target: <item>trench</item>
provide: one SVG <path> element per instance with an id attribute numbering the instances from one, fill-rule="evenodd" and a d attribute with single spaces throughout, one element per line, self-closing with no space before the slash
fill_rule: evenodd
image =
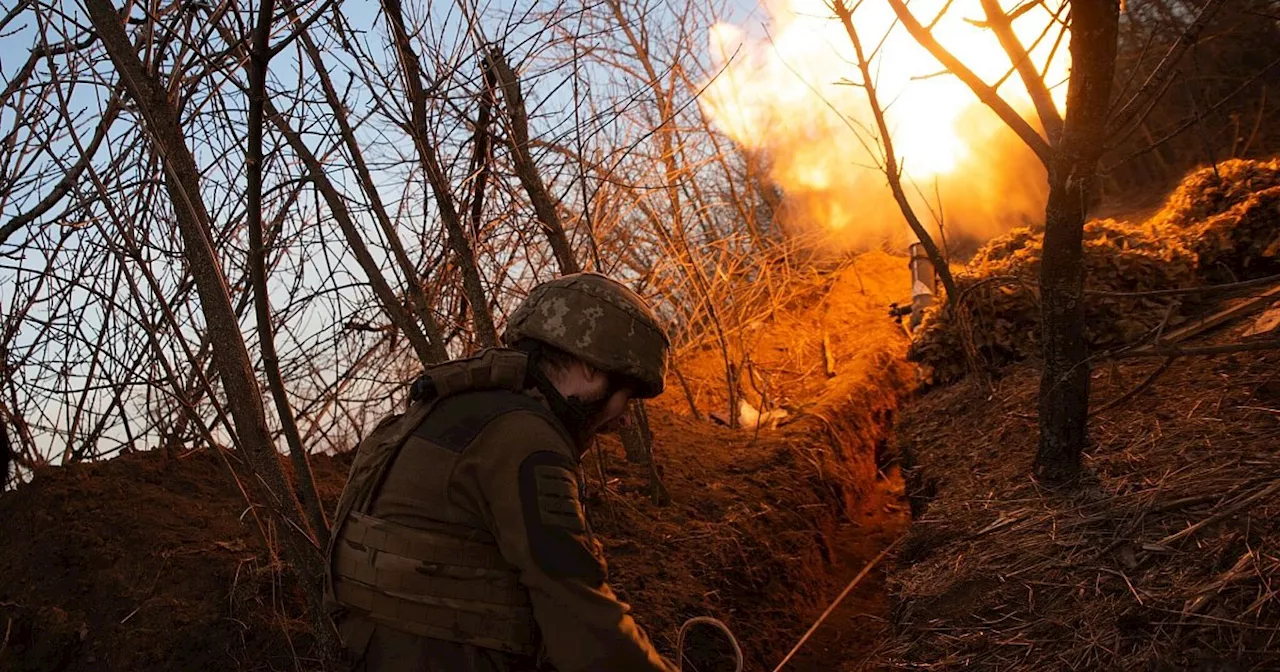
<path id="1" fill-rule="evenodd" d="M 694 420 L 683 395 L 668 395 L 651 409 L 655 459 L 672 502 L 661 507 L 648 500 L 649 469 L 626 463 L 620 446 L 607 441 L 586 463 L 590 509 L 610 561 L 611 583 L 663 651 L 674 651 L 676 630 L 688 617 L 711 616 L 725 621 L 740 640 L 749 670 L 773 670 L 858 573 L 906 530 L 911 518 L 891 446 L 894 421 L 916 387 L 915 368 L 905 361 L 906 338 L 901 328 L 885 316 L 885 308 L 907 278 L 906 259 L 874 254 L 819 279 L 809 294 L 783 304 L 743 338 L 773 398 L 786 400 L 769 407 L 791 409 L 776 427 L 732 429 L 708 421 L 705 410 L 724 407 L 722 355 L 713 347 L 687 354 L 679 364 L 704 418 Z M 783 670 L 854 670 L 876 650 L 887 633 L 890 609 L 881 563 L 857 584 L 808 639 Z"/>

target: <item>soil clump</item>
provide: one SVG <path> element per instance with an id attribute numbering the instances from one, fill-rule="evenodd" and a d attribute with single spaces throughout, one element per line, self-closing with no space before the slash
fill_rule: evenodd
<path id="1" fill-rule="evenodd" d="M 1087 338 L 1094 353 L 1125 346 L 1184 324 L 1207 308 L 1204 294 L 1160 294 L 1151 292 L 1280 276 L 1280 158 L 1267 161 L 1232 160 L 1191 172 L 1158 210 L 1144 217 L 1121 217 L 1091 220 L 1084 228 L 1084 262 L 1087 270 L 1085 314 Z M 975 370 L 994 369 L 1037 356 L 1040 349 L 1038 279 L 1043 233 L 1020 227 L 985 244 L 966 265 L 953 269 L 960 292 L 952 307 L 929 309 L 908 358 L 919 363 L 925 380 L 935 383 L 950 383 Z"/>

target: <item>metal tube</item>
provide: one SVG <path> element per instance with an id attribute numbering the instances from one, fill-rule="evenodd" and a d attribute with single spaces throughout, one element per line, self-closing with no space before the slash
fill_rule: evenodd
<path id="1" fill-rule="evenodd" d="M 924 250 L 923 245 L 918 242 L 913 242 L 908 247 L 911 282 L 912 308 L 909 321 L 909 328 L 912 332 L 919 326 L 925 309 L 936 301 L 936 275 L 934 267 Z"/>

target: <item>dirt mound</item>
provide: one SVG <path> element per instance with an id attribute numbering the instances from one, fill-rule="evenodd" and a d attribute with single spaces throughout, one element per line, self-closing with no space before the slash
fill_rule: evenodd
<path id="1" fill-rule="evenodd" d="M 1233 160 L 1191 173 L 1158 211 L 1141 223 L 1111 219 L 1091 221 L 1085 225 L 1084 246 L 1088 296 L 1085 302 L 1086 335 L 1096 351 L 1134 342 L 1161 327 L 1176 326 L 1198 310 L 1194 297 L 1158 296 L 1119 296 L 1107 293 L 1128 293 L 1252 279 L 1280 273 L 1280 158 L 1267 162 Z M 1039 308 L 1036 288 L 1043 235 L 1019 228 L 986 244 L 956 278 L 960 292 L 954 308 L 935 309 L 927 313 L 918 338 L 911 346 L 909 358 L 920 363 L 926 380 L 941 383 L 954 381 L 973 369 L 992 369 L 1039 354 Z"/>
<path id="2" fill-rule="evenodd" d="M 18 670 L 108 669 L 262 669 L 292 665 L 287 636 L 308 637 L 302 625 L 289 621 L 294 595 L 277 584 L 278 566 L 263 554 L 245 504 L 233 486 L 222 463 L 207 451 L 167 460 L 157 453 L 129 455 L 101 463 L 39 469 L 30 483 L 0 497 L 0 616 L 6 619 L 8 635 L 0 652 L 0 668 Z M 321 479 L 341 478 L 328 459 L 320 458 L 316 466 Z"/>
<path id="3" fill-rule="evenodd" d="M 822 467 L 823 462 L 832 462 L 832 443 L 820 426 L 801 422 L 753 440 L 749 434 L 659 413 L 654 440 L 671 504 L 657 507 L 647 495 L 647 468 L 623 462 L 620 450 L 606 451 L 604 474 L 596 474 L 596 457 L 587 462 L 593 526 L 603 541 L 610 561 L 610 580 L 664 652 L 674 650 L 676 628 L 689 617 L 710 614 L 726 622 L 741 641 L 750 669 L 771 669 L 853 575 L 895 537 L 907 523 L 904 512 L 867 507 L 853 520 L 844 513 L 849 477 Z M 882 583 L 870 580 L 849 600 L 869 616 L 888 616 Z M 867 655 L 881 634 L 864 622 L 854 641 L 842 641 L 843 649 Z M 870 496 L 879 503 L 891 498 Z"/>
<path id="4" fill-rule="evenodd" d="M 1094 479 L 1083 489 L 1065 494 L 1043 491 L 1030 477 L 1037 434 L 1034 417 L 1039 371 L 1018 365 L 990 389 L 973 379 L 931 392 L 902 415 L 897 431 L 902 450 L 918 464 L 911 491 L 919 514 L 901 549 L 889 584 L 895 595 L 895 637 L 880 661 L 884 666 L 971 669 L 1280 670 L 1276 637 L 1280 629 L 1280 560 L 1275 552 L 1280 532 L 1280 358 L 1250 353 L 1214 359 L 1179 360 L 1145 393 L 1090 420 L 1093 443 L 1084 460 Z M 1096 408 L 1132 389 L 1159 364 L 1145 363 L 1104 367 L 1093 379 L 1093 397 Z"/>
<path id="5" fill-rule="evenodd" d="M 901 484 L 877 469 L 887 427 L 914 380 L 901 356 L 907 341 L 883 314 L 892 294 L 906 286 L 905 261 L 878 254 L 804 284 L 804 298 L 761 317 L 750 335 L 736 335 L 737 343 L 759 343 L 754 375 L 793 411 L 779 429 L 733 430 L 691 417 L 678 385 L 650 411 L 656 460 L 671 501 L 659 506 L 649 498 L 649 467 L 625 462 L 622 446 L 608 437 L 584 461 L 590 521 L 608 551 L 611 581 L 664 652 L 672 653 L 677 626 L 691 615 L 715 615 L 734 628 L 748 656 L 749 669 L 772 668 L 854 574 L 898 534 L 907 518 L 897 502 Z M 0 615 L 7 623 L 0 670 L 316 669 L 317 660 L 296 585 L 261 543 L 255 519 L 217 455 L 198 449 L 179 458 L 144 452 L 99 463 L 39 469 L 32 482 L 0 497 Z M 850 627 L 821 631 L 789 669 L 827 669 L 826 659 L 865 657 L 877 643 L 888 608 L 879 574 L 863 582 L 838 615 L 866 614 Z M 344 481 L 348 457 L 314 456 L 318 486 L 331 511 Z M 715 385 L 695 354 L 684 358 L 687 380 L 708 401 Z M 802 361 L 836 369 L 814 381 L 782 370 Z"/>
<path id="6" fill-rule="evenodd" d="M 1229 210 L 1254 194 L 1280 185 L 1280 159 L 1257 161 L 1233 159 L 1219 164 L 1198 169 L 1189 174 L 1167 198 L 1163 207 L 1154 219 L 1176 226 L 1196 225 Z"/>

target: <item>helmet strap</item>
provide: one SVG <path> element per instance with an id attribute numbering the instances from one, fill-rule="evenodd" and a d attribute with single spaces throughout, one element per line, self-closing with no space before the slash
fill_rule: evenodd
<path id="1" fill-rule="evenodd" d="M 573 440 L 580 456 L 589 447 L 592 436 L 591 423 L 606 407 L 609 400 L 608 396 L 598 401 L 586 402 L 576 395 L 565 398 L 538 365 L 529 367 L 527 374 L 531 387 L 536 388 L 547 400 L 552 412 L 561 422 Z"/>

